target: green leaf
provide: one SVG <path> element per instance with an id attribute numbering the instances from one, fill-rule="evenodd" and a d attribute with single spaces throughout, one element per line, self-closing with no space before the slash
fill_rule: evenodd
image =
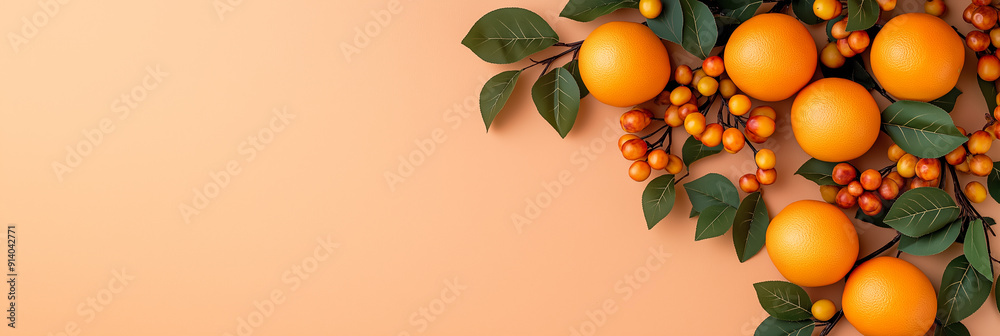
<path id="1" fill-rule="evenodd" d="M 576 81 L 579 88 L 580 94 L 581 99 L 588 95 L 589 91 L 585 85 L 580 74 L 578 60 L 575 59 L 562 66 L 571 73 Z"/>
<path id="2" fill-rule="evenodd" d="M 782 321 L 771 316 L 764 320 L 755 331 L 754 336 L 811 336 L 815 327 L 814 322 L 810 320 L 796 321 Z"/>
<path id="3" fill-rule="evenodd" d="M 859 60 L 858 58 L 848 58 L 842 67 L 835 69 L 829 68 L 821 63 L 819 65 L 824 78 L 834 77 L 847 79 L 858 83 L 870 91 L 875 87 L 875 82 Z"/>
<path id="4" fill-rule="evenodd" d="M 986 81 L 982 79 L 977 76 L 978 83 L 985 100 L 986 100 L 988 107 L 988 112 L 992 112 L 996 109 L 997 105 L 996 101 L 996 97 L 998 93 L 995 83 L 991 81 Z"/>
<path id="5" fill-rule="evenodd" d="M 833 19 L 827 21 L 826 28 L 826 33 L 828 38 L 828 42 L 834 42 L 838 39 L 833 38 L 832 33 L 832 26 L 844 18 L 844 14 L 839 16 Z"/>
<path id="6" fill-rule="evenodd" d="M 689 136 L 682 147 L 682 155 L 684 164 L 690 167 L 694 162 L 703 158 L 719 153 L 723 150 L 723 146 L 721 145 L 714 147 L 705 147 L 702 142 L 696 139 L 692 136 Z"/>
<path id="7" fill-rule="evenodd" d="M 719 47 L 721 46 L 725 46 L 732 34 L 735 30 L 742 22 L 732 17 L 726 16 L 716 16 L 715 19 L 718 32 L 718 37 L 715 46 Z"/>
<path id="8" fill-rule="evenodd" d="M 994 163 L 993 168 L 987 179 L 987 184 L 989 192 L 992 197 L 996 202 L 1000 202 L 1000 161 Z"/>
<path id="9" fill-rule="evenodd" d="M 755 15 L 756 12 L 763 2 L 762 0 L 754 0 L 748 2 L 742 6 L 724 11 L 725 15 L 729 17 L 733 18 L 741 22 L 748 20 Z M 802 0 L 807 1 L 809 0 Z"/>
<path id="10" fill-rule="evenodd" d="M 945 227 L 932 233 L 919 238 L 915 238 L 903 235 L 899 242 L 899 250 L 912 255 L 921 256 L 928 256 L 937 254 L 943 252 L 955 242 L 962 228 L 963 223 L 960 219 Z"/>
<path id="11" fill-rule="evenodd" d="M 579 110 L 580 100 L 580 90 L 572 74 L 564 68 L 556 68 L 539 78 L 532 88 L 532 97 L 537 109 L 542 116 L 559 134 L 563 139 L 569 133 L 575 122 Z"/>
<path id="12" fill-rule="evenodd" d="M 1000 311 L 1000 295 L 995 295 L 996 306 L 997 306 L 998 311 Z M 995 293 L 1000 293 L 1000 282 L 999 280 L 996 284 Z"/>
<path id="13" fill-rule="evenodd" d="M 797 285 L 789 282 L 781 281 L 766 281 L 753 284 L 762 308 L 773 317 L 786 321 L 797 321 L 810 319 L 812 317 L 811 308 L 812 303 L 806 291 Z"/>
<path id="14" fill-rule="evenodd" d="M 644 215 L 648 229 L 652 229 L 653 227 L 670 213 L 675 202 L 676 193 L 675 186 L 674 175 L 663 175 L 654 179 L 648 183 L 642 195 L 642 206 Z"/>
<path id="15" fill-rule="evenodd" d="M 760 192 L 755 192 L 746 196 L 741 203 L 737 211 L 733 226 L 733 234 L 734 244 L 738 258 L 741 263 L 749 259 L 763 248 L 765 241 L 765 236 L 770 219 L 766 207 Z"/>
<path id="16" fill-rule="evenodd" d="M 521 71 L 514 70 L 500 73 L 485 83 L 480 95 L 480 106 L 481 112 L 487 131 L 496 117 L 505 105 L 514 89 Z"/>
<path id="17" fill-rule="evenodd" d="M 559 41 L 558 35 L 545 20 L 533 12 L 522 8 L 501 8 L 488 13 L 478 20 L 461 42 L 486 62 L 497 64 L 509 64 L 522 60 L 530 55 L 550 47 Z"/>
<path id="18" fill-rule="evenodd" d="M 960 255 L 949 263 L 944 272 L 938 297 L 938 303 L 937 318 L 946 326 L 958 322 L 974 313 L 983 305 L 991 292 L 992 282 L 974 269 L 964 255 Z"/>
<path id="19" fill-rule="evenodd" d="M 705 209 L 711 206 L 720 204 L 735 207 L 739 206 L 739 198 L 737 190 L 734 184 L 724 176 L 716 173 L 711 173 L 683 185 L 687 193 L 694 210 L 700 213 L 705 211 Z"/>
<path id="20" fill-rule="evenodd" d="M 718 0 L 718 6 L 723 9 L 735 9 L 746 5 L 757 0 Z"/>
<path id="21" fill-rule="evenodd" d="M 964 252 L 968 260 L 979 273 L 990 279 L 993 279 L 993 274 L 989 250 L 986 239 L 987 237 L 984 224 L 982 220 L 976 219 L 969 224 L 964 242 Z"/>
<path id="22" fill-rule="evenodd" d="M 653 19 L 647 19 L 647 25 L 656 35 L 665 40 L 680 44 L 682 43 L 682 39 L 684 27 L 684 18 L 681 7 L 680 0 L 662 0 L 663 8 L 660 15 Z"/>
<path id="23" fill-rule="evenodd" d="M 846 30 L 849 31 L 865 30 L 873 26 L 878 19 L 881 12 L 876 0 L 848 0 L 848 6 L 847 11 L 849 18 Z"/>
<path id="24" fill-rule="evenodd" d="M 696 0 L 680 0 L 684 22 L 684 29 L 682 37 L 682 47 L 693 55 L 702 59 L 706 59 L 709 55 L 717 40 L 718 36 L 718 32 L 713 14 L 707 5 Z"/>
<path id="25" fill-rule="evenodd" d="M 882 228 L 889 228 L 891 227 L 883 222 L 888 212 L 889 204 L 883 200 L 883 211 L 876 216 L 872 216 L 865 214 L 860 208 L 856 213 L 855 218 Z"/>
<path id="26" fill-rule="evenodd" d="M 833 168 L 839 163 L 832 163 L 810 158 L 795 172 L 795 175 L 799 175 L 809 180 L 814 182 L 818 185 L 839 185 L 832 179 L 832 174 Z"/>
<path id="27" fill-rule="evenodd" d="M 736 208 L 727 204 L 718 204 L 707 207 L 699 216 L 695 234 L 695 241 L 717 237 L 725 234 L 733 224 L 733 222 L 736 212 Z"/>
<path id="28" fill-rule="evenodd" d="M 559 15 L 576 21 L 584 22 L 588 22 L 600 17 L 611 13 L 619 9 L 628 8 L 638 8 L 639 0 L 570 0 Z"/>
<path id="29" fill-rule="evenodd" d="M 927 187 L 912 189 L 904 193 L 895 201 L 884 220 L 886 224 L 906 235 L 912 237 L 920 237 L 938 230 L 957 219 L 960 213 L 960 209 L 948 193 L 938 188 Z"/>
<path id="30" fill-rule="evenodd" d="M 921 158 L 936 158 L 944 156 L 968 140 L 955 126 L 951 116 L 939 107 L 924 102 L 908 101 L 901 100 L 894 103 L 886 108 L 882 113 L 883 128 L 890 138 L 906 152 Z"/>
<path id="31" fill-rule="evenodd" d="M 941 97 L 929 102 L 929 103 L 938 107 L 949 113 L 954 109 L 957 99 L 963 92 L 956 87 L 952 89 L 949 93 Z"/>
<path id="32" fill-rule="evenodd" d="M 804 23 L 808 25 L 812 25 L 817 24 L 823 22 L 823 20 L 817 17 L 814 13 L 813 8 L 814 0 L 792 0 L 791 6 L 793 12 L 798 19 Z"/>
<path id="33" fill-rule="evenodd" d="M 947 326 L 939 326 L 935 331 L 934 336 L 971 336 L 969 331 L 961 322 L 956 322 Z"/>

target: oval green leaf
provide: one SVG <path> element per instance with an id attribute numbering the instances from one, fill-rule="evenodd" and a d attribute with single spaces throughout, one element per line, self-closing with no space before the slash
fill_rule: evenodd
<path id="1" fill-rule="evenodd" d="M 813 8 L 814 0 L 792 0 L 791 7 L 792 5 L 792 10 L 795 15 L 799 20 L 808 25 L 812 25 L 817 24 L 824 21 L 818 17 L 814 13 Z"/>
<path id="2" fill-rule="evenodd" d="M 810 320 L 794 321 L 784 321 L 771 317 L 767 317 L 758 327 L 755 331 L 754 336 L 811 336 L 815 327 L 814 322 Z"/>
<path id="3" fill-rule="evenodd" d="M 957 322 L 946 326 L 938 326 L 934 334 L 936 336 L 971 336 L 969 331 L 961 322 Z"/>
<path id="4" fill-rule="evenodd" d="M 928 103 L 912 101 L 898 101 L 885 109 L 882 113 L 883 128 L 894 142 L 907 152 L 921 158 L 936 158 L 944 156 L 968 140 L 955 126 L 951 116 L 945 111 L 938 107 Z"/>
<path id="5" fill-rule="evenodd" d="M 696 0 L 680 0 L 681 7 L 684 20 L 684 29 L 682 37 L 682 43 L 683 48 L 693 55 L 703 60 L 708 57 L 716 43 L 718 36 L 718 32 L 713 14 L 707 5 Z"/>
<path id="6" fill-rule="evenodd" d="M 748 20 L 755 15 L 756 12 L 762 4 L 764 2 L 761 0 L 753 0 L 755 1 L 750 1 L 743 5 L 729 10 L 723 11 L 727 16 L 735 19 L 741 22 Z M 809 0 L 798 0 L 801 1 L 811 1 Z"/>
<path id="7" fill-rule="evenodd" d="M 563 68 L 556 68 L 539 78 L 532 88 L 532 98 L 539 113 L 559 134 L 564 139 L 575 123 L 580 103 L 580 90 L 574 77 L 569 71 Z"/>
<path id="8" fill-rule="evenodd" d="M 756 192 L 750 194 L 745 197 L 739 206 L 733 225 L 733 235 L 734 245 L 738 258 L 741 263 L 749 259 L 757 253 L 763 248 L 765 241 L 765 236 L 770 219 L 766 207 L 760 192 Z"/>
<path id="9" fill-rule="evenodd" d="M 1000 202 L 1000 161 L 994 163 L 993 168 L 987 179 L 987 184 L 989 192 L 991 196 L 996 202 Z"/>
<path id="10" fill-rule="evenodd" d="M 865 30 L 873 26 L 878 19 L 881 12 L 876 0 L 848 0 L 848 6 L 847 11 L 849 18 L 846 30 L 849 31 Z"/>
<path id="11" fill-rule="evenodd" d="M 988 107 L 988 111 L 994 111 L 997 106 L 996 99 L 996 95 L 998 94 L 996 86 L 993 81 L 986 81 L 982 79 L 977 76 L 977 80 L 982 93 L 987 103 Z"/>
<path id="12" fill-rule="evenodd" d="M 680 44 L 682 43 L 682 39 L 684 27 L 684 20 L 680 0 L 662 0 L 663 8 L 659 16 L 653 19 L 647 19 L 647 25 L 656 35 L 665 40 Z"/>
<path id="13" fill-rule="evenodd" d="M 941 97 L 929 102 L 929 103 L 938 107 L 945 111 L 950 113 L 954 108 L 956 104 L 958 97 L 963 93 L 957 87 L 952 89 L 949 93 Z"/>
<path id="14" fill-rule="evenodd" d="M 923 187 L 910 190 L 902 194 L 894 203 L 887 214 L 884 223 L 910 237 L 920 237 L 938 230 L 957 219 L 960 213 L 960 209 L 950 195 L 941 189 L 930 187 Z"/>
<path id="15" fill-rule="evenodd" d="M 533 12 L 522 8 L 501 8 L 488 13 L 478 20 L 461 42 L 486 62 L 497 64 L 509 64 L 522 60 L 530 55 L 545 49 L 557 43 L 559 39 L 557 34 L 543 18 Z"/>
<path id="16" fill-rule="evenodd" d="M 682 147 L 682 155 L 684 164 L 689 167 L 696 161 L 706 157 L 720 153 L 723 149 L 722 145 L 714 147 L 705 147 L 702 142 L 696 139 L 692 136 L 689 136 Z"/>
<path id="17" fill-rule="evenodd" d="M 739 196 L 735 185 L 725 177 L 716 173 L 711 173 L 683 185 L 686 190 L 694 211 L 702 212 L 707 208 L 711 206 L 720 204 L 735 207 L 739 207 Z"/>
<path id="18" fill-rule="evenodd" d="M 833 169 L 838 163 L 827 162 L 811 158 L 804 163 L 795 173 L 795 175 L 799 175 L 809 180 L 814 182 L 818 185 L 839 185 L 832 179 L 832 173 Z"/>
<path id="19" fill-rule="evenodd" d="M 668 215 L 674 206 L 676 194 L 675 187 L 674 175 L 663 175 L 654 179 L 648 183 L 642 195 L 642 206 L 644 215 L 648 229 L 652 229 L 655 225 Z"/>
<path id="20" fill-rule="evenodd" d="M 506 104 L 516 85 L 521 71 L 514 70 L 503 72 L 493 77 L 485 83 L 480 95 L 480 108 L 487 132 L 495 118 Z"/>
<path id="21" fill-rule="evenodd" d="M 812 317 L 811 308 L 812 303 L 806 291 L 797 285 L 783 281 L 767 281 L 753 284 L 758 298 L 763 309 L 775 318 L 786 321 L 797 321 L 810 319 Z"/>
<path id="22" fill-rule="evenodd" d="M 585 85 L 580 74 L 578 60 L 574 59 L 563 66 L 563 68 L 569 71 L 573 76 L 576 81 L 579 88 L 580 94 L 581 99 L 585 97 L 589 94 L 589 89 Z"/>
<path id="23" fill-rule="evenodd" d="M 851 80 L 861 85 L 870 91 L 875 87 L 875 82 L 859 60 L 852 57 L 853 58 L 848 58 L 845 64 L 839 68 L 834 69 L 827 67 L 820 62 L 819 66 L 824 78 L 828 78 L 833 77 Z"/>
<path id="24" fill-rule="evenodd" d="M 966 232 L 963 249 L 966 256 L 969 261 L 978 272 L 988 278 L 993 280 L 992 262 L 990 258 L 989 248 L 986 241 L 987 237 L 985 226 L 982 220 L 977 219 L 971 222 Z"/>
<path id="25" fill-rule="evenodd" d="M 992 285 L 991 281 L 975 270 L 964 255 L 960 255 L 949 263 L 944 272 L 938 297 L 938 303 L 937 318 L 946 326 L 958 322 L 974 313 L 984 304 L 990 293 Z"/>
<path id="26" fill-rule="evenodd" d="M 695 235 L 695 240 L 698 241 L 705 239 L 717 237 L 725 234 L 733 224 L 736 212 L 736 208 L 727 204 L 717 204 L 704 209 L 699 216 L 697 223 Z"/>
<path id="27" fill-rule="evenodd" d="M 943 252 L 955 242 L 962 228 L 962 221 L 958 220 L 939 230 L 927 235 L 917 238 L 910 237 L 905 235 L 902 236 L 899 242 L 899 250 L 912 255 L 921 256 L 928 256 L 937 254 Z"/>
<path id="28" fill-rule="evenodd" d="M 570 0 L 559 15 L 580 22 L 588 22 L 600 17 L 611 13 L 619 9 L 628 8 L 638 8 L 639 0 Z"/>

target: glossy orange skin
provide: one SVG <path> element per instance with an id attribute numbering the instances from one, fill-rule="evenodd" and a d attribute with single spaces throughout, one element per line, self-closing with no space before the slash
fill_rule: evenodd
<path id="1" fill-rule="evenodd" d="M 922 101 L 931 101 L 948 93 L 956 84 L 964 64 L 965 57 L 964 42 L 945 21 L 932 15 L 921 13 L 909 13 L 897 16 L 887 22 L 871 43 L 871 66 L 873 74 L 886 91 L 898 99 Z"/>
<path id="2" fill-rule="evenodd" d="M 598 100 L 608 105 L 620 107 L 630 107 L 650 100 L 656 97 L 668 83 L 671 76 L 671 70 L 668 52 L 660 39 L 647 27 L 639 23 L 615 21 L 603 24 L 590 33 L 579 50 L 579 66 L 581 78 L 593 96 Z"/>
<path id="3" fill-rule="evenodd" d="M 808 83 L 814 75 L 818 60 L 818 55 L 814 40 L 804 25 L 794 17 L 784 14 L 770 13 L 757 15 L 743 23 L 734 31 L 725 48 L 724 61 L 727 73 L 740 90 L 751 97 L 764 101 L 779 101 L 789 98 Z"/>
<path id="4" fill-rule="evenodd" d="M 924 335 L 933 325 L 937 307 L 936 291 L 928 278 L 920 269 L 901 259 L 886 256 L 875 258 L 864 263 L 854 270 L 846 282 L 843 294 L 842 305 L 844 315 L 853 326 L 864 335 L 898 336 L 911 335 Z"/>
<path id="5" fill-rule="evenodd" d="M 814 287 L 830 285 L 842 279 L 852 267 L 858 255 L 859 247 L 858 236 L 850 219 L 838 208 L 825 202 L 812 200 L 801 200 L 788 205 L 773 218 L 767 230 L 765 243 L 771 260 L 782 275 L 791 282 L 801 286 Z"/>
<path id="6" fill-rule="evenodd" d="M 852 160 L 868 152 L 877 139 L 881 125 L 881 112 L 870 92 L 859 84 L 849 80 L 838 78 L 825 78 L 816 81 L 805 88 L 796 96 L 791 109 L 791 124 L 796 140 L 806 153 L 817 159 L 829 162 L 839 162 Z"/>

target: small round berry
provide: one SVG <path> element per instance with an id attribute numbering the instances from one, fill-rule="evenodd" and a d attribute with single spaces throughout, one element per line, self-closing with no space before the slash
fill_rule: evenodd
<path id="1" fill-rule="evenodd" d="M 853 57 L 857 55 L 857 52 L 853 50 L 850 46 L 847 38 L 837 40 L 837 47 L 838 49 L 844 57 Z"/>
<path id="2" fill-rule="evenodd" d="M 717 123 L 711 123 L 706 126 L 701 134 L 701 141 L 704 146 L 709 147 L 717 147 L 722 143 L 722 139 L 724 130 L 723 126 Z"/>
<path id="3" fill-rule="evenodd" d="M 699 113 L 689 113 L 685 118 L 684 127 L 687 132 L 692 135 L 699 136 L 705 131 L 706 127 L 706 123 L 704 114 Z"/>
<path id="4" fill-rule="evenodd" d="M 837 193 L 840 191 L 841 187 L 830 185 L 821 185 L 820 188 L 820 192 L 822 197 L 825 202 L 832 204 L 836 204 Z"/>
<path id="5" fill-rule="evenodd" d="M 965 161 L 957 165 L 955 165 L 956 170 L 959 172 L 966 173 L 970 173 L 971 171 L 970 163 L 971 155 L 968 155 Z"/>
<path id="6" fill-rule="evenodd" d="M 816 0 L 813 4 L 813 13 L 819 18 L 823 20 L 829 20 L 834 18 L 838 16 L 840 11 L 841 11 L 842 5 L 839 1 L 835 0 Z"/>
<path id="7" fill-rule="evenodd" d="M 758 168 L 763 169 L 771 169 L 775 168 L 776 164 L 776 156 L 774 152 L 770 149 L 760 149 L 755 155 L 755 162 Z"/>
<path id="8" fill-rule="evenodd" d="M 692 96 L 692 92 L 690 88 L 686 86 L 680 86 L 671 91 L 670 100 L 671 104 L 680 106 L 688 102 Z"/>
<path id="9" fill-rule="evenodd" d="M 928 0 L 924 5 L 924 9 L 926 13 L 932 15 L 937 16 L 941 16 L 945 10 L 946 6 L 943 0 Z"/>
<path id="10" fill-rule="evenodd" d="M 938 159 L 922 158 L 918 160 L 918 161 L 915 167 L 915 172 L 916 176 L 922 179 L 930 181 L 940 178 L 942 168 Z"/>
<path id="11" fill-rule="evenodd" d="M 679 116 L 682 120 L 686 120 L 687 116 L 691 114 L 699 114 L 698 107 L 696 104 L 691 103 L 687 103 L 685 104 L 680 106 L 678 111 L 679 115 Z"/>
<path id="12" fill-rule="evenodd" d="M 741 190 L 746 193 L 751 193 L 755 192 L 759 190 L 761 185 L 757 178 L 755 174 L 745 174 L 739 178 L 739 185 Z"/>
<path id="13" fill-rule="evenodd" d="M 645 156 L 648 150 L 648 144 L 644 140 L 640 139 L 631 139 L 624 143 L 621 150 L 624 158 L 628 160 L 637 160 Z"/>
<path id="14" fill-rule="evenodd" d="M 717 77 L 721 75 L 724 71 L 724 66 L 723 59 L 718 56 L 713 56 L 706 58 L 703 62 L 702 69 L 704 69 L 707 76 L 713 77 Z"/>
<path id="15" fill-rule="evenodd" d="M 977 66 L 977 72 L 980 78 L 986 81 L 994 81 L 1000 78 L 1000 59 L 993 55 L 984 55 L 980 57 Z"/>
<path id="16" fill-rule="evenodd" d="M 670 174 L 675 174 L 673 175 L 679 174 L 682 170 L 684 166 L 683 161 L 677 156 L 669 153 L 668 158 L 668 162 L 666 168 L 665 166 L 666 171 Z"/>
<path id="17" fill-rule="evenodd" d="M 662 10 L 662 2 L 659 0 L 640 0 L 639 4 L 639 8 L 640 12 L 645 18 L 649 19 L 653 19 L 657 17 L 661 14 Z"/>
<path id="18" fill-rule="evenodd" d="M 991 42 L 994 47 L 996 47 L 1000 46 L 1000 28 L 995 28 L 991 30 L 990 29 L 989 35 Z"/>
<path id="19" fill-rule="evenodd" d="M 882 178 L 881 174 L 877 171 L 873 169 L 868 169 L 861 173 L 859 180 L 862 187 L 866 190 L 872 191 L 877 190 L 882 183 Z"/>
<path id="20" fill-rule="evenodd" d="M 825 299 L 821 299 L 812 304 L 811 311 L 814 318 L 820 321 L 827 321 L 832 318 L 835 314 L 837 310 L 833 302 L 829 300 Z"/>
<path id="21" fill-rule="evenodd" d="M 845 18 L 833 24 L 831 28 L 831 36 L 835 39 L 839 40 L 840 39 L 845 39 L 849 37 L 850 33 L 846 29 L 848 19 L 845 16 Z"/>
<path id="22" fill-rule="evenodd" d="M 963 12 L 962 16 L 964 21 L 968 23 L 972 23 L 972 18 L 974 13 L 979 7 L 980 6 L 973 4 L 975 3 L 970 3 Z"/>
<path id="23" fill-rule="evenodd" d="M 766 137 L 762 137 L 757 135 L 750 132 L 744 132 L 745 138 L 755 143 L 762 144 L 760 143 L 764 143 L 769 139 Z"/>
<path id="24" fill-rule="evenodd" d="M 966 195 L 971 202 L 976 203 L 980 203 L 984 201 L 987 197 L 987 189 L 980 182 L 976 181 L 972 181 L 967 184 L 964 189 Z"/>
<path id="25" fill-rule="evenodd" d="M 626 132 L 633 133 L 639 132 L 646 128 L 651 122 L 651 116 L 653 115 L 646 110 L 640 108 L 638 109 L 634 109 L 627 112 L 623 113 L 620 119 L 621 128 Z"/>
<path id="26" fill-rule="evenodd" d="M 881 10 L 886 12 L 891 11 L 896 7 L 897 1 L 898 0 L 877 0 L 877 2 Z"/>
<path id="27" fill-rule="evenodd" d="M 881 201 L 878 196 L 871 192 L 863 192 L 858 198 L 858 204 L 862 211 L 866 213 L 870 213 L 874 212 L 876 215 L 881 209 Z"/>
<path id="28" fill-rule="evenodd" d="M 966 161 L 967 153 L 965 146 L 959 146 L 951 152 L 946 155 L 945 158 L 946 162 L 951 165 L 956 166 Z"/>
<path id="29" fill-rule="evenodd" d="M 680 116 L 679 107 L 675 105 L 671 105 L 666 109 L 664 118 L 666 123 L 671 127 L 677 127 L 683 125 L 683 120 Z"/>
<path id="30" fill-rule="evenodd" d="M 726 78 L 719 81 L 719 92 L 724 99 L 729 99 L 735 95 L 737 91 L 737 88 L 734 82 L 730 79 Z"/>
<path id="31" fill-rule="evenodd" d="M 685 65 L 681 65 L 676 68 L 674 74 L 674 78 L 677 83 L 683 85 L 688 85 L 692 83 L 693 74 L 692 70 L 689 66 Z"/>
<path id="32" fill-rule="evenodd" d="M 973 132 L 969 137 L 968 144 L 968 152 L 972 154 L 983 154 L 989 151 L 990 148 L 994 139 L 993 135 L 983 130 Z"/>
<path id="33" fill-rule="evenodd" d="M 914 177 L 916 178 L 911 179 L 909 189 L 914 189 L 924 187 L 936 187 L 940 184 L 940 180 L 925 180 L 918 177 Z"/>
<path id="34" fill-rule="evenodd" d="M 900 190 L 898 185 L 895 181 L 888 179 L 884 179 L 878 190 L 879 195 L 884 199 L 889 200 L 895 199 L 898 195 Z"/>
<path id="35" fill-rule="evenodd" d="M 906 185 L 906 179 L 901 176 L 898 172 L 895 171 L 888 173 L 884 179 L 883 177 L 883 181 L 887 181 L 889 180 L 894 181 L 899 189 Z"/>
<path id="36" fill-rule="evenodd" d="M 703 96 L 711 96 L 715 94 L 718 90 L 719 86 L 719 82 L 715 78 L 706 76 L 701 79 L 697 84 L 697 89 L 699 93 Z"/>
<path id="37" fill-rule="evenodd" d="M 867 32 L 862 30 L 852 32 L 848 39 L 848 43 L 852 50 L 856 52 L 856 53 L 860 53 L 866 50 L 870 44 L 870 38 Z"/>
<path id="38" fill-rule="evenodd" d="M 667 166 L 668 162 L 668 154 L 662 149 L 653 149 L 647 156 L 647 162 L 651 169 L 658 170 L 663 169 Z"/>
<path id="39" fill-rule="evenodd" d="M 897 162 L 902 156 L 906 154 L 906 152 L 900 147 L 896 144 L 893 144 L 889 147 L 888 152 L 888 158 L 893 162 Z"/>
<path id="40" fill-rule="evenodd" d="M 847 185 L 853 181 L 859 176 L 855 167 L 848 163 L 839 163 L 833 167 L 831 176 L 834 182 L 840 185 Z"/>
<path id="41" fill-rule="evenodd" d="M 776 169 L 761 169 L 757 168 L 756 175 L 758 181 L 763 185 L 770 185 L 775 183 L 777 176 Z"/>
<path id="42" fill-rule="evenodd" d="M 748 119 L 746 125 L 746 129 L 750 132 L 756 135 L 763 137 L 769 137 L 774 134 L 776 126 L 775 121 L 769 117 L 763 116 L 753 116 Z"/>
<path id="43" fill-rule="evenodd" d="M 915 170 L 918 159 L 911 154 L 905 154 L 898 160 L 896 165 L 896 169 L 899 175 L 905 178 L 911 178 L 915 176 L 916 172 Z"/>
<path id="44" fill-rule="evenodd" d="M 699 69 L 693 72 L 692 81 L 689 83 L 696 84 L 704 77 L 707 76 L 705 70 L 703 69 Z"/>
<path id="45" fill-rule="evenodd" d="M 990 38 L 987 34 L 982 31 L 974 30 L 969 32 L 966 36 L 966 45 L 972 50 L 976 52 L 980 52 L 986 50 L 989 46 L 991 42 Z"/>
<path id="46" fill-rule="evenodd" d="M 991 6 L 980 6 L 973 11 L 971 22 L 978 30 L 990 30 L 997 24 L 997 10 Z M 935 0 L 942 3 L 943 7 L 943 1 Z"/>
<path id="47" fill-rule="evenodd" d="M 651 167 L 647 162 L 643 161 L 635 161 L 630 165 L 628 173 L 629 177 L 638 182 L 644 181 L 650 176 L 651 172 Z"/>
<path id="48" fill-rule="evenodd" d="M 723 145 L 725 150 L 729 153 L 733 154 L 737 153 L 743 149 L 745 145 L 745 138 L 742 133 L 738 129 L 734 128 L 727 128 L 723 133 Z"/>
<path id="49" fill-rule="evenodd" d="M 859 181 L 853 181 L 848 184 L 846 188 L 851 195 L 857 197 L 861 196 L 865 189 L 863 187 L 860 183 Z"/>
<path id="50" fill-rule="evenodd" d="M 842 67 L 846 62 L 846 57 L 843 56 L 837 47 L 837 44 L 834 42 L 829 42 L 821 51 L 820 59 L 822 64 L 828 68 L 834 69 Z"/>
<path id="51" fill-rule="evenodd" d="M 633 139 L 639 139 L 641 138 L 633 134 L 625 134 L 620 137 L 618 141 L 618 146 L 620 150 L 621 150 L 626 142 Z"/>
<path id="52" fill-rule="evenodd" d="M 972 155 L 969 160 L 969 167 L 970 171 L 973 175 L 980 176 L 988 176 L 993 169 L 994 164 L 990 157 L 984 154 L 978 154 L 976 155 Z"/>
<path id="53" fill-rule="evenodd" d="M 729 112 L 734 115 L 739 116 L 745 115 L 746 113 L 750 111 L 752 104 L 748 96 L 741 94 L 736 94 L 729 99 L 728 104 Z"/>
<path id="54" fill-rule="evenodd" d="M 777 114 L 774 108 L 764 105 L 752 109 L 750 112 L 750 117 L 759 116 L 757 115 L 765 116 L 773 120 L 777 120 Z"/>
<path id="55" fill-rule="evenodd" d="M 843 209 L 849 209 L 857 204 L 857 197 L 850 194 L 845 186 L 844 188 L 841 188 L 836 197 L 836 204 Z"/>

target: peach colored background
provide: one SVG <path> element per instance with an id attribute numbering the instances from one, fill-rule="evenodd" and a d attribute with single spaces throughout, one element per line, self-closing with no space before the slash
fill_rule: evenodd
<path id="1" fill-rule="evenodd" d="M 487 11 L 504 6 L 526 7 L 548 19 L 565 42 L 581 39 L 602 21 L 640 19 L 636 11 L 624 11 L 590 24 L 557 18 L 564 0 L 424 1 L 402 0 L 386 24 L 358 52 L 346 58 L 341 46 L 354 43 L 358 29 L 379 24 L 370 12 L 388 10 L 390 1 L 291 1 L 227 0 L 143 1 L 64 1 L 51 16 L 35 0 L 0 4 L 0 31 L 21 35 L 24 18 L 49 18 L 25 44 L 0 46 L 0 219 L 18 225 L 18 325 L 0 334 L 61 335 L 233 335 L 249 317 L 254 335 L 567 335 L 596 321 L 598 335 L 749 335 L 765 316 L 750 284 L 780 278 L 763 251 L 745 264 L 737 263 L 730 236 L 694 243 L 694 225 L 683 190 L 670 217 L 647 232 L 638 199 L 644 186 L 626 177 L 627 164 L 610 145 L 622 132 L 615 123 L 621 111 L 586 97 L 574 131 L 563 141 L 535 112 L 528 93 L 537 69 L 527 73 L 490 133 L 486 135 L 477 107 L 480 85 L 496 72 L 525 65 L 487 65 L 459 43 L 470 26 Z M 820 197 L 814 184 L 791 174 L 806 158 L 792 139 L 787 118 L 779 118 L 779 132 L 767 146 L 779 153 L 779 184 L 767 189 L 766 198 L 772 215 L 794 200 Z M 966 128 L 979 127 L 984 106 L 970 66 L 965 67 L 957 116 Z M 732 179 L 752 169 L 751 156 L 747 152 L 719 156 L 694 165 L 694 176 L 717 170 Z M 102 124 L 114 128 L 62 175 L 52 169 Z M 937 286 L 945 264 L 961 251 L 957 244 L 939 257 L 903 257 L 920 266 Z M 1000 326 L 992 295 L 986 305 L 966 322 L 974 334 L 988 334 Z M 891 238 L 888 231 L 859 223 L 864 254 Z M 207 186 L 214 196 L 199 214 L 185 218 L 180 212 Z M 239 172 L 216 193 L 212 176 L 230 166 Z M 863 167 L 883 167 L 886 142 L 881 141 Z M 134 93 L 147 96 L 124 116 L 118 98 Z M 964 1 L 951 1 L 947 20 L 969 30 L 959 17 Z M 809 292 L 838 302 L 842 283 Z M 900 0 L 899 11 L 922 11 L 921 0 Z M 252 159 L 245 141 L 262 134 L 269 143 L 255 148 Z M 413 155 L 419 164 L 400 173 L 400 162 Z M 151 90 L 140 89 L 151 68 L 167 73 L 146 81 Z M 519 228 L 510 219 L 517 213 L 532 220 Z M 285 108 L 293 117 L 275 121 L 273 111 Z M 387 184 L 386 173 L 403 174 L 401 183 Z M 992 203 L 979 209 L 996 217 L 999 207 Z M 113 278 L 122 269 L 129 279 L 124 287 Z M 846 322 L 834 334 L 857 334 Z M 527 205 L 540 197 L 545 205 L 536 212 Z M 233 4 L 219 16 L 217 4 Z M 607 304 L 611 313 L 595 314 Z"/>

